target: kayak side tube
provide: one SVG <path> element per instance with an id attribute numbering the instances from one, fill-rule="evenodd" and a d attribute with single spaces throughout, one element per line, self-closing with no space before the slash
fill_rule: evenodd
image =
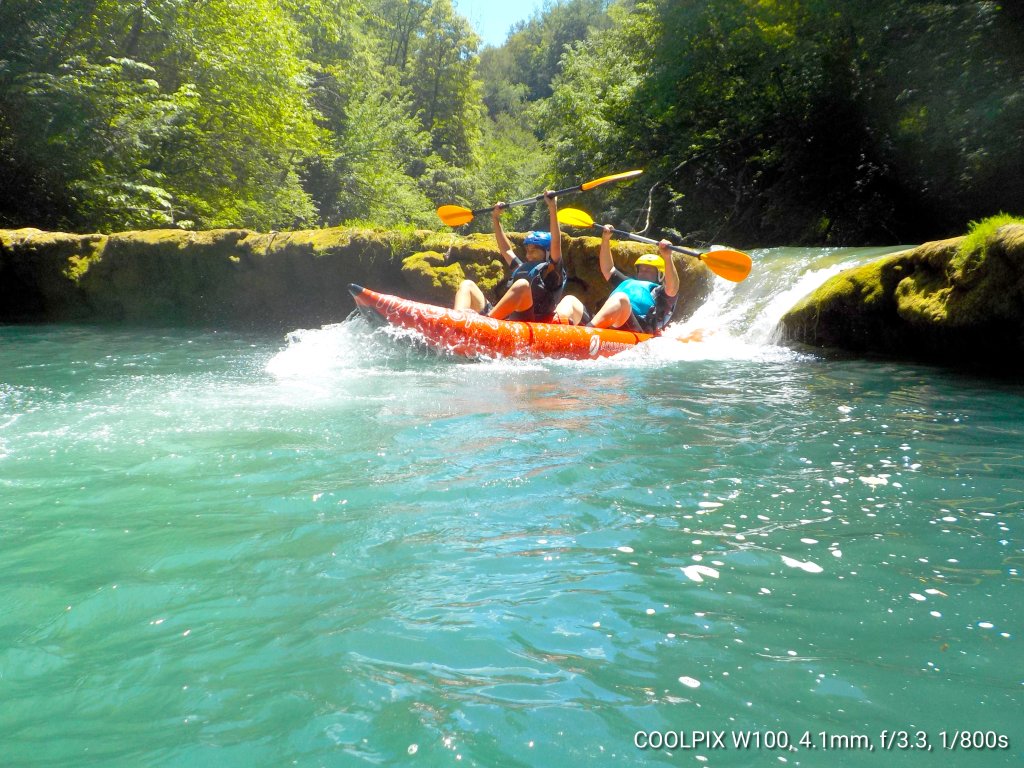
<path id="1" fill-rule="evenodd" d="M 361 313 L 371 321 L 417 331 L 431 348 L 465 357 L 512 357 L 590 359 L 614 355 L 634 347 L 653 336 L 614 329 L 601 329 L 559 324 L 498 320 L 466 310 L 457 310 L 416 302 L 377 292 L 352 284 L 349 289 Z"/>

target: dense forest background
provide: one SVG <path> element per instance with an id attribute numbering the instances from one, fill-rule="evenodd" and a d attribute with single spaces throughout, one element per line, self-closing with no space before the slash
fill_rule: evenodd
<path id="1" fill-rule="evenodd" d="M 531 19 L 514 27 L 504 46 L 480 49 L 478 38 L 448 0 L 0 0 L 0 226 L 97 232 L 158 227 L 288 229 L 347 224 L 440 227 L 434 209 L 445 202 L 479 207 L 637 167 L 647 171 L 633 183 L 603 187 L 576 201 L 599 220 L 686 237 L 695 242 L 722 240 L 744 245 L 900 243 L 961 233 L 969 221 L 999 212 L 1024 213 L 1024 3 L 890 0 L 551 0 Z M 525 228 L 543 220 L 542 211 L 523 207 L 509 224 Z"/>

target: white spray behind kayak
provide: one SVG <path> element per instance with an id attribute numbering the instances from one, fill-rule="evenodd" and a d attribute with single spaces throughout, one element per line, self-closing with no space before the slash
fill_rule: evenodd
<path id="1" fill-rule="evenodd" d="M 692 317 L 669 326 L 664 336 L 616 356 L 595 361 L 557 361 L 560 366 L 657 366 L 675 360 L 731 360 L 782 361 L 799 357 L 798 353 L 775 344 L 772 336 L 781 317 L 803 297 L 836 274 L 901 249 L 900 247 L 827 249 L 813 248 L 775 248 L 752 250 L 753 268 L 749 277 L 740 284 L 715 278 L 711 295 Z M 358 375 L 359 371 L 381 368 L 399 372 L 408 368 L 423 351 L 403 342 L 416 333 L 393 328 L 373 328 L 359 317 L 316 329 L 299 329 L 287 335 L 288 346 L 268 363 L 267 371 L 279 378 L 314 380 L 324 377 Z M 537 367 L 542 362 L 525 360 L 485 361 L 474 363 L 491 366 L 523 368 Z M 689 337 L 697 330 L 702 334 L 700 340 L 681 343 L 678 339 Z"/>

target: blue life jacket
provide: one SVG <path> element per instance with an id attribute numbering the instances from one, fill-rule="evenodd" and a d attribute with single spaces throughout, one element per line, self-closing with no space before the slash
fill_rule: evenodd
<path id="1" fill-rule="evenodd" d="M 656 334 L 670 322 L 676 305 L 676 297 L 668 297 L 662 284 L 630 278 L 613 266 L 610 282 L 614 285 L 612 293 L 622 293 L 629 299 L 632 312 L 631 316 L 624 328 L 638 332 Z"/>
<path id="2" fill-rule="evenodd" d="M 506 292 L 516 280 L 525 279 L 530 284 L 533 306 L 525 312 L 515 313 L 517 319 L 530 320 L 549 317 L 554 313 L 554 309 L 564 292 L 568 278 L 563 259 L 556 263 L 551 261 L 550 257 L 540 262 L 528 262 L 516 257 L 511 264 L 512 269 L 505 287 Z"/>

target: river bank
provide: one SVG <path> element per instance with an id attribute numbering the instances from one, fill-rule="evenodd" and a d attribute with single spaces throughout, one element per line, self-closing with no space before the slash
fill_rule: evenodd
<path id="1" fill-rule="evenodd" d="M 355 308 L 346 288 L 351 282 L 427 303 L 449 306 L 459 283 L 469 277 L 491 294 L 499 290 L 506 272 L 493 237 L 482 233 L 464 236 L 425 230 L 333 229 L 262 233 L 244 230 L 126 232 L 108 235 L 55 233 L 31 229 L 0 231 L 0 323 L 81 322 L 282 331 L 320 326 L 344 319 Z M 837 275 L 805 295 L 795 295 L 778 323 L 777 338 L 788 345 L 888 357 L 1017 375 L 1024 367 L 1024 223 L 995 221 L 972 236 L 928 243 L 875 259 Z M 568 291 L 593 308 L 606 298 L 609 290 L 598 269 L 598 238 L 563 236 L 563 251 L 569 275 Z M 683 288 L 674 319 L 687 320 L 706 302 L 719 281 L 698 259 L 676 256 Z M 616 261 L 628 270 L 637 257 L 651 247 L 629 242 L 615 242 Z M 520 248 L 523 234 L 510 234 L 510 239 Z M 754 258 L 754 273 L 766 266 Z"/>
<path id="2" fill-rule="evenodd" d="M 102 235 L 43 232 L 36 229 L 0 230 L 0 323 L 81 322 L 176 325 L 286 331 L 298 327 L 315 327 L 344 319 L 354 308 L 347 284 L 356 283 L 416 300 L 449 305 L 460 282 L 467 277 L 478 282 L 485 291 L 493 291 L 504 279 L 505 269 L 493 236 L 478 234 L 463 236 L 420 230 L 405 231 L 335 228 L 309 231 L 259 233 L 247 230 L 214 230 L 202 232 L 159 230 Z M 569 276 L 569 291 L 591 306 L 606 298 L 609 289 L 598 271 L 598 238 L 563 236 L 563 252 Z M 715 276 L 698 259 L 676 257 L 684 288 L 677 307 L 677 319 L 690 315 L 705 299 Z M 625 268 L 651 247 L 629 242 L 615 243 L 616 257 Z M 521 250 L 523 234 L 508 234 L 514 245 Z"/>

